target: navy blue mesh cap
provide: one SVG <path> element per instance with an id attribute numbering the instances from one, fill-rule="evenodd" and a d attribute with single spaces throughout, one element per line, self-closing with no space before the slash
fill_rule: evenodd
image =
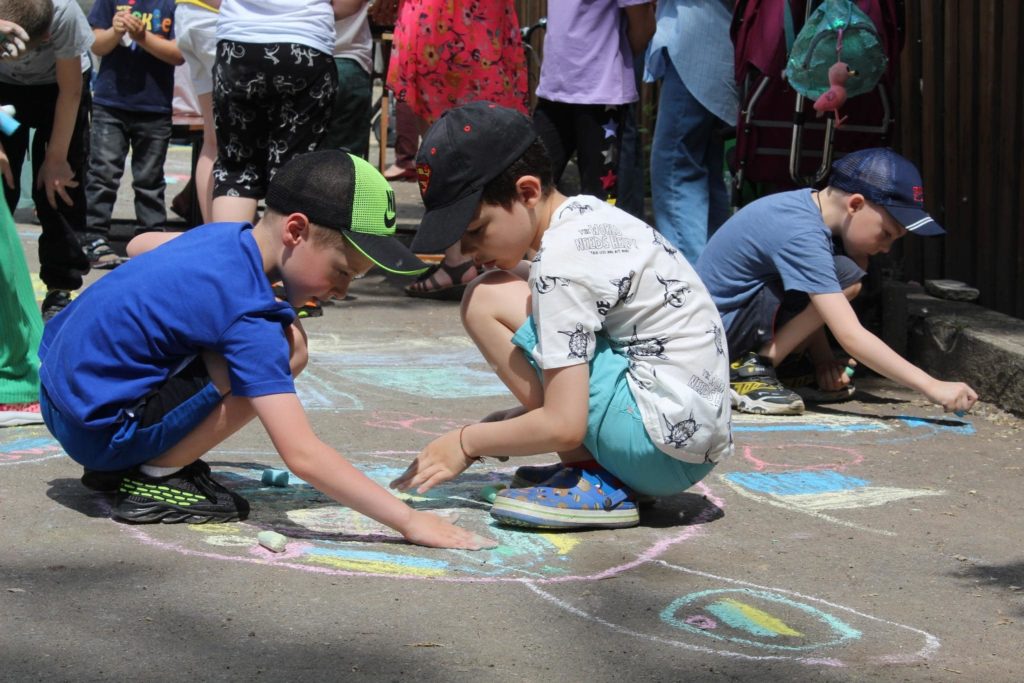
<path id="1" fill-rule="evenodd" d="M 910 161 L 888 148 L 871 148 L 850 153 L 833 163 L 829 185 L 850 193 L 859 193 L 869 201 L 886 209 L 892 217 L 910 232 L 923 236 L 932 236 L 944 234 L 944 230 L 924 209 L 924 198 L 923 183 L 919 172 Z"/>
<path id="2" fill-rule="evenodd" d="M 431 126 L 424 136 L 417 155 L 417 175 L 422 199 L 426 210 L 411 246 L 416 253 L 438 253 L 459 241 L 472 219 L 481 200 L 484 186 L 516 162 L 538 137 L 529 118 L 515 110 L 484 101 L 480 101 L 449 109 Z"/>

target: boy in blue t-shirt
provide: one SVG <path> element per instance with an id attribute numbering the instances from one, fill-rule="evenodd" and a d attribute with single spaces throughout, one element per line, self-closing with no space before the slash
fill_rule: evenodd
<path id="1" fill-rule="evenodd" d="M 103 59 L 94 83 L 92 119 L 91 153 L 86 183 L 88 236 L 85 249 L 94 268 L 112 268 L 122 262 L 107 243 L 112 213 L 129 148 L 132 153 L 132 182 L 137 223 L 135 233 L 164 229 L 166 221 L 164 165 L 172 128 L 172 103 L 175 66 L 185 62 L 174 40 L 174 0 L 140 0 L 130 3 L 119 0 L 97 0 L 88 17 L 95 38 L 92 51 Z"/>
<path id="2" fill-rule="evenodd" d="M 245 223 L 212 223 L 175 237 L 165 232 L 138 236 L 128 248 L 134 256 L 141 242 L 166 244 L 141 254 L 91 286 L 48 324 L 40 346 L 41 408 L 46 425 L 68 454 L 86 468 L 82 483 L 95 490 L 116 491 L 112 517 L 132 523 L 234 521 L 248 515 L 247 501 L 212 479 L 202 456 L 253 418 L 259 418 L 289 470 L 324 493 L 398 531 L 412 542 L 439 547 L 479 548 L 495 544 L 431 514 L 413 510 L 364 475 L 315 436 L 295 392 L 293 378 L 308 360 L 305 336 L 290 306 L 312 296 L 344 296 L 352 279 L 376 264 L 392 272 L 417 273 L 424 265 L 394 238 L 394 194 L 382 176 L 363 160 L 335 149 L 298 156 L 282 168 L 268 187 L 265 213 L 255 226 Z M 276 301 L 270 284 L 282 280 L 289 302 Z"/>
<path id="3" fill-rule="evenodd" d="M 725 325 L 731 363 L 731 397 L 736 410 L 762 414 L 800 414 L 804 408 L 804 398 L 818 402 L 847 399 L 854 391 L 847 368 L 856 362 L 835 358 L 823 329 L 827 326 L 841 347 L 858 362 L 903 385 L 916 390 L 947 411 L 968 411 L 978 395 L 965 383 L 939 381 L 907 361 L 862 326 L 849 302 L 859 293 L 870 255 L 888 252 L 894 242 L 909 232 L 922 236 L 942 235 L 944 231 L 924 210 L 923 182 L 914 164 L 889 149 L 873 148 L 852 153 L 833 163 L 829 185 L 821 191 L 802 189 L 763 197 L 740 210 L 712 236 L 696 267 L 709 289 Z M 807 351 L 813 382 L 794 391 L 777 380 L 774 370 L 790 353 Z"/>
<path id="4" fill-rule="evenodd" d="M 520 405 L 443 435 L 427 446 L 392 486 L 422 492 L 461 473 L 481 456 L 520 456 L 557 452 L 560 463 L 517 468 L 511 489 L 497 494 L 490 513 L 501 523 L 540 528 L 620 528 L 638 524 L 640 496 L 672 495 L 692 487 L 733 451 L 728 393 L 728 365 L 720 319 L 708 292 L 689 263 L 650 226 L 594 196 L 566 197 L 555 189 L 550 157 L 527 116 L 490 103 L 477 102 L 448 110 L 424 136 L 416 167 L 426 210 L 412 249 L 438 253 L 456 242 L 477 265 L 492 268 L 471 283 L 461 303 L 465 329 Z M 535 254 L 531 263 L 521 261 L 527 252 Z"/>

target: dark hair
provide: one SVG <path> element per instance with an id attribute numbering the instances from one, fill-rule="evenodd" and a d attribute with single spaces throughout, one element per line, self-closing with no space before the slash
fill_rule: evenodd
<path id="1" fill-rule="evenodd" d="M 522 176 L 535 176 L 540 179 L 542 195 L 547 197 L 554 188 L 554 178 L 550 158 L 542 140 L 538 137 L 521 156 L 497 176 L 483 187 L 482 202 L 509 208 L 518 196 L 516 184 Z"/>
<path id="2" fill-rule="evenodd" d="M 0 0 L 0 18 L 17 24 L 28 34 L 30 43 L 34 45 L 45 36 L 53 21 L 54 13 L 54 8 L 52 0 Z"/>

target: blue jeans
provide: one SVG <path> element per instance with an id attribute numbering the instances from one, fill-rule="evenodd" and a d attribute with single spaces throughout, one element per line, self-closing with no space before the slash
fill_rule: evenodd
<path id="1" fill-rule="evenodd" d="M 129 148 L 132 153 L 132 167 L 135 212 L 138 226 L 136 232 L 164 229 L 166 223 L 164 166 L 171 132 L 171 114 L 127 111 L 94 104 L 92 118 L 91 153 L 86 184 L 86 224 L 89 232 L 101 235 L 109 234 L 112 213 Z"/>
<path id="2" fill-rule="evenodd" d="M 729 200 L 723 176 L 724 142 L 716 132 L 718 121 L 688 90 L 669 60 L 667 61 L 660 93 L 659 110 L 662 114 L 657 118 L 651 150 L 651 185 L 656 227 L 692 264 L 696 263 L 706 244 L 709 234 L 715 230 L 728 218 Z"/>

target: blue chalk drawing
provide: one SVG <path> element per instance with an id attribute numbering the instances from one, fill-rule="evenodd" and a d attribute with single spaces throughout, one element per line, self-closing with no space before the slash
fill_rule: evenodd
<path id="1" fill-rule="evenodd" d="M 659 618 L 669 626 L 716 640 L 742 644 L 766 650 L 799 651 L 818 650 L 861 638 L 861 632 L 834 616 L 804 603 L 796 601 L 771 591 L 737 588 L 733 589 L 713 589 L 688 594 L 675 600 L 662 610 Z M 795 631 L 767 613 L 772 606 L 788 610 L 791 621 L 794 610 L 809 618 L 808 623 L 796 624 L 800 631 Z M 827 634 L 822 638 L 800 644 L 791 642 L 807 632 L 820 631 L 823 625 Z M 708 611 L 721 619 L 716 628 L 708 628 L 709 620 L 702 615 Z M 752 618 L 749 614 L 764 615 L 765 619 Z M 751 602 L 762 604 L 764 608 L 756 608 Z M 756 641 L 751 637 L 764 638 Z"/>
<path id="2" fill-rule="evenodd" d="M 869 486 L 870 482 L 863 479 L 847 476 L 833 470 L 818 470 L 816 471 L 795 471 L 775 473 L 754 473 L 734 472 L 723 475 L 727 480 L 751 490 L 763 493 L 780 495 L 811 494 L 845 491 Z"/>
<path id="3" fill-rule="evenodd" d="M 884 431 L 886 427 L 880 424 L 816 424 L 792 423 L 771 425 L 765 424 L 733 424 L 733 432 L 829 432 Z"/>
<path id="4" fill-rule="evenodd" d="M 418 367 L 390 367 L 356 368 L 343 370 L 339 373 L 348 379 L 390 389 L 415 396 L 427 396 L 432 398 L 473 397 L 481 397 L 507 394 L 508 390 L 491 371 L 486 372 L 466 367 L 422 366 Z"/>
<path id="5" fill-rule="evenodd" d="M 976 431 L 972 423 L 968 422 L 957 424 L 952 421 L 948 421 L 944 423 L 937 422 L 932 419 L 922 419 L 911 417 L 899 417 L 900 421 L 912 428 L 923 428 L 931 431 L 942 432 L 965 435 L 974 435 Z"/>

